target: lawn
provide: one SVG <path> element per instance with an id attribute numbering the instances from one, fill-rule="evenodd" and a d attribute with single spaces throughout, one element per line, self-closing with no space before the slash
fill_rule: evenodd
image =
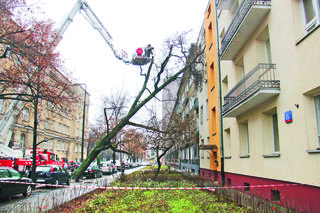
<path id="1" fill-rule="evenodd" d="M 87 195 L 58 207 L 49 212 L 175 212 L 248 212 L 245 208 L 237 206 L 233 203 L 218 202 L 214 192 L 202 189 L 184 189 L 180 190 L 176 189 L 165 190 L 145 189 L 140 190 L 124 189 L 99 189 Z M 197 187 L 201 185 L 201 180 L 197 177 L 188 177 L 175 172 L 168 173 L 168 170 L 161 171 L 156 181 L 152 180 L 154 173 L 152 170 L 143 170 L 122 177 L 118 180 L 112 183 L 112 187 L 132 187 L 155 188 Z"/>

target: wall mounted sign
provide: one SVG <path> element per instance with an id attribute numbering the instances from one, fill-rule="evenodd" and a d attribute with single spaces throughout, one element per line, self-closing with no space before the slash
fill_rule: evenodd
<path id="1" fill-rule="evenodd" d="M 292 111 L 290 110 L 291 111 L 286 111 L 285 114 L 285 123 L 291 123 L 293 120 L 292 115 Z"/>

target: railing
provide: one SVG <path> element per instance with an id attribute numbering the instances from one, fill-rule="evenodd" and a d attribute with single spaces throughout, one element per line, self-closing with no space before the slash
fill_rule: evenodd
<path id="1" fill-rule="evenodd" d="M 221 42 L 221 50 L 220 54 L 222 54 L 225 50 L 233 38 L 238 29 L 241 25 L 242 22 L 246 16 L 253 5 L 258 5 L 271 6 L 271 0 L 243 0 L 236 12 L 232 21 L 228 28 L 228 29 L 223 38 Z"/>
<path id="2" fill-rule="evenodd" d="M 241 80 L 237 84 L 224 98 L 223 112 L 227 111 L 232 107 L 262 88 L 280 88 L 280 82 L 277 75 L 276 70 L 276 64 L 266 64 L 260 63 Z"/>

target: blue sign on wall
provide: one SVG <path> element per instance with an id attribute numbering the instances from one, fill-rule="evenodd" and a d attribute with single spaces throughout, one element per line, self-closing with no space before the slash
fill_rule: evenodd
<path id="1" fill-rule="evenodd" d="M 285 123 L 291 123 L 293 120 L 292 115 L 292 111 L 290 110 L 291 111 L 286 111 L 285 114 Z"/>

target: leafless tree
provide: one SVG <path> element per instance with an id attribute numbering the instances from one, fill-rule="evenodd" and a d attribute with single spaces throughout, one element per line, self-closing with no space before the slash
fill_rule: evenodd
<path id="1" fill-rule="evenodd" d="M 85 170 L 97 156 L 102 151 L 110 148 L 113 150 L 118 151 L 112 141 L 124 127 L 129 126 L 141 127 L 146 128 L 147 126 L 133 122 L 132 120 L 137 113 L 151 100 L 155 98 L 167 85 L 174 81 L 183 73 L 195 64 L 199 62 L 198 59 L 200 55 L 202 55 L 204 50 L 199 50 L 192 58 L 188 57 L 187 41 L 184 34 L 180 34 L 173 39 L 168 39 L 166 42 L 166 50 L 163 51 L 164 57 L 159 64 L 155 62 L 153 58 L 145 71 L 142 67 L 140 75 L 144 78 L 144 81 L 139 92 L 128 109 L 126 114 L 112 129 L 108 128 L 107 133 L 100 140 L 89 154 L 87 158 L 76 171 L 73 176 L 73 178 L 77 182 Z"/>

